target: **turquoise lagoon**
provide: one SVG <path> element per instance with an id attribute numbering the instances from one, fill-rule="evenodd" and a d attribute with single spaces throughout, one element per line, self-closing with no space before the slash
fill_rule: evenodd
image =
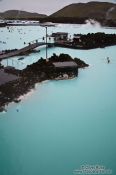
<path id="1" fill-rule="evenodd" d="M 61 48 L 52 48 L 48 50 L 49 56 L 56 52 L 58 54 L 63 53 L 67 53 L 74 57 L 78 57 L 82 59 L 90 65 L 88 68 L 79 70 L 79 77 L 71 80 L 53 81 L 46 81 L 42 83 L 38 83 L 32 91 L 23 97 L 21 102 L 18 104 L 11 103 L 8 107 L 6 113 L 0 113 L 0 175 L 69 175 L 73 175 L 75 170 L 80 168 L 83 165 L 99 165 L 111 170 L 113 175 L 116 175 L 116 96 L 116 46 L 99 49 L 95 49 L 86 51 Z M 5 44 L 0 44 L 0 49 L 4 49 L 18 47 L 23 47 L 24 40 L 28 42 L 29 41 L 44 36 L 45 29 L 41 27 L 13 27 L 13 32 L 8 32 L 7 28 L 0 29 L 0 40 L 8 42 Z M 92 26 L 89 24 L 85 25 L 60 25 L 54 28 L 49 28 L 49 34 L 53 31 L 65 31 L 70 32 L 71 36 L 74 33 L 102 32 L 111 33 L 116 33 L 116 29 L 107 28 L 103 28 L 98 25 Z M 41 56 L 45 58 L 45 48 L 42 48 L 40 53 L 34 53 L 28 56 L 26 56 L 24 60 L 18 61 L 19 56 L 8 60 L 9 64 L 12 64 L 12 59 L 15 67 L 21 69 L 25 68 L 27 65 L 37 61 Z M 110 56 L 111 63 L 107 64 L 106 56 Z M 17 31 L 21 28 L 21 34 Z M 6 66 L 6 60 L 2 62 Z"/>

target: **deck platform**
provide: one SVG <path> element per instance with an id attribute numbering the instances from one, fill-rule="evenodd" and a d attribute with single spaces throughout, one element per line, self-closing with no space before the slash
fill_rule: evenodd
<path id="1" fill-rule="evenodd" d="M 11 52 L 0 55 L 0 60 L 15 56 L 22 55 L 20 54 L 25 54 L 29 52 L 30 52 L 36 48 L 41 46 L 46 45 L 46 43 L 44 42 L 38 42 L 31 44 L 31 43 L 27 46 L 23 48 L 19 49 L 15 51 L 11 51 Z M 52 46 L 54 44 L 50 43 L 47 43 L 48 44 L 47 45 L 51 46 L 50 45 Z"/>

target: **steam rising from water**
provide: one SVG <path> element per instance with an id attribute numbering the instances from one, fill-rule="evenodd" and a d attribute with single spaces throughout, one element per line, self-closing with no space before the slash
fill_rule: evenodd
<path id="1" fill-rule="evenodd" d="M 101 24 L 93 19 L 89 19 L 85 21 L 85 24 L 78 25 L 80 24 L 66 24 L 66 28 L 67 28 L 67 25 L 69 26 L 68 27 L 72 27 L 71 26 L 74 28 L 78 28 L 83 27 L 81 28 L 85 27 L 83 28 L 89 28 L 94 27 L 101 28 Z M 61 27 L 65 26 L 65 24 L 57 24 L 57 27 L 61 28 Z"/>
<path id="2" fill-rule="evenodd" d="M 92 19 L 89 19 L 84 22 L 87 23 L 83 25 L 87 28 L 88 28 L 92 26 L 95 27 L 101 28 L 101 27 L 100 23 Z"/>
<path id="3" fill-rule="evenodd" d="M 111 19 L 111 12 L 115 10 L 116 10 L 116 7 L 112 7 L 107 11 L 106 15 L 106 19 Z"/>

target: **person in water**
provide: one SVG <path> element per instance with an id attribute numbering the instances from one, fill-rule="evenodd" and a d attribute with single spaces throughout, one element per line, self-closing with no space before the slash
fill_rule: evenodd
<path id="1" fill-rule="evenodd" d="M 110 60 L 108 56 L 107 59 L 107 63 L 110 63 Z"/>

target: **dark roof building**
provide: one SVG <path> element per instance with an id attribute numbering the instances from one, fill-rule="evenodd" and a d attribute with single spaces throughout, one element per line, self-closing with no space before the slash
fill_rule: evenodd
<path id="1" fill-rule="evenodd" d="M 78 65 L 73 61 L 67 61 L 63 62 L 56 62 L 52 63 L 54 67 L 54 72 L 57 76 L 59 80 L 59 78 L 62 79 L 66 79 L 70 77 L 72 77 L 72 78 L 78 75 Z"/>
<path id="2" fill-rule="evenodd" d="M 68 33 L 64 32 L 58 32 L 56 33 L 52 33 L 52 37 L 54 37 L 54 40 L 57 41 L 64 40 L 65 42 L 68 38 Z"/>
<path id="3" fill-rule="evenodd" d="M 54 62 L 53 64 L 55 68 L 78 68 L 77 62 L 76 64 L 74 61 L 66 61 L 64 62 Z"/>

